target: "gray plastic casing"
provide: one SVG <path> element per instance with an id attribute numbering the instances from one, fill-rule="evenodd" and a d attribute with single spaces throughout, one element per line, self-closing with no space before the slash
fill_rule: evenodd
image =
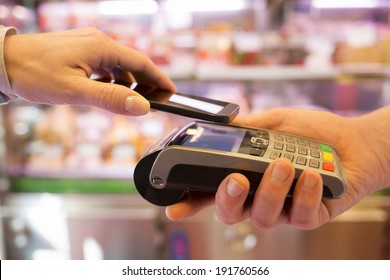
<path id="1" fill-rule="evenodd" d="M 268 166 L 274 160 L 269 158 L 273 150 L 274 141 L 274 135 L 292 136 L 287 134 L 261 129 L 238 127 L 236 128 L 243 129 L 266 131 L 270 134 L 269 143 L 267 150 L 263 156 L 256 156 L 235 152 L 230 152 L 178 145 L 171 145 L 177 136 L 183 133 L 187 128 L 195 124 L 191 123 L 181 129 L 173 131 L 148 152 L 149 153 L 160 150 L 150 171 L 149 182 L 154 188 L 159 189 L 169 188 L 169 178 L 171 170 L 178 165 L 189 165 L 188 172 L 191 172 L 191 166 L 202 166 L 248 171 L 260 173 L 264 173 Z M 321 174 L 323 181 L 323 185 L 329 189 L 333 198 L 339 198 L 344 194 L 346 182 L 343 173 L 340 159 L 337 152 L 334 147 L 328 145 L 332 150 L 334 161 L 335 171 L 331 172 L 319 169 L 313 169 Z M 295 170 L 295 180 L 299 177 L 303 170 L 311 167 L 298 165 L 294 162 Z M 294 138 L 314 142 L 320 144 L 320 142 L 314 140 L 293 136 Z M 187 182 L 190 189 L 191 187 L 191 182 Z M 213 176 L 212 171 L 208 176 Z M 201 125 L 202 122 L 195 122 Z"/>

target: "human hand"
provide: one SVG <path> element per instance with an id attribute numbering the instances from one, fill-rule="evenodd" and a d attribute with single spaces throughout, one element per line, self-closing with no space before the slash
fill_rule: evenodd
<path id="1" fill-rule="evenodd" d="M 287 159 L 276 159 L 267 169 L 252 201 L 247 199 L 249 188 L 249 181 L 242 175 L 237 173 L 229 175 L 220 185 L 215 196 L 197 193 L 190 194 L 182 201 L 167 208 L 166 213 L 169 219 L 176 220 L 186 218 L 215 202 L 216 214 L 223 223 L 232 224 L 248 219 L 256 228 L 267 229 L 282 224 L 289 224 L 295 227 L 305 229 L 315 229 L 328 222 L 354 205 L 363 197 L 390 184 L 389 174 L 388 167 L 389 163 L 385 156 L 379 153 L 384 150 L 380 141 L 374 141 L 369 135 L 379 135 L 381 126 L 376 127 L 371 124 L 384 117 L 375 117 L 347 118 L 323 111 L 314 111 L 295 109 L 275 109 L 261 114 L 241 117 L 234 121 L 236 125 L 259 127 L 314 139 L 333 145 L 339 152 L 347 182 L 346 194 L 341 199 L 322 199 L 322 177 L 313 170 L 303 171 L 297 183 L 292 198 L 286 198 L 294 177 L 294 167 Z"/>
<path id="2" fill-rule="evenodd" d="M 175 87 L 170 79 L 149 60 L 144 54 L 120 44 L 94 28 L 82 28 L 61 32 L 13 35 L 6 37 L 4 47 L 4 57 L 6 68 L 12 91 L 21 98 L 37 103 L 54 104 L 91 105 L 119 114 L 128 115 L 141 115 L 147 113 L 150 108 L 149 102 L 136 92 L 128 88 L 135 78 L 137 83 L 154 88 L 158 88 L 175 91 Z M 89 78 L 95 73 L 100 73 L 105 70 L 116 79 L 115 83 L 100 82 Z"/>

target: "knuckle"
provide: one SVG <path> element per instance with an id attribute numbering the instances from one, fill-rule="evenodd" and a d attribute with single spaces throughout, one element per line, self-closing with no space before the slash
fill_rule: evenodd
<path id="1" fill-rule="evenodd" d="M 264 219 L 260 217 L 251 215 L 249 218 L 250 221 L 253 226 L 259 229 L 261 229 L 265 230 L 270 229 L 276 226 L 275 225 L 273 222 L 266 219 Z"/>
<path id="2" fill-rule="evenodd" d="M 84 35 L 84 37 L 92 43 L 95 44 L 101 44 L 101 43 L 106 41 L 109 37 L 101 31 L 98 29 L 94 27 L 85 27 L 81 29 L 81 30 Z"/>
<path id="3" fill-rule="evenodd" d="M 117 88 L 111 84 L 107 84 L 107 85 L 103 87 L 97 98 L 93 100 L 95 106 L 106 110 L 121 112 L 121 105 L 122 101 L 119 94 L 117 94 Z"/>
<path id="4" fill-rule="evenodd" d="M 291 218 L 291 224 L 296 227 L 305 230 L 311 230 L 319 228 L 321 226 L 326 223 L 330 221 L 329 215 L 323 211 L 320 210 L 314 214 L 306 217 L 302 217 L 297 215 L 292 217 Z M 310 213 L 310 210 L 306 211 Z"/>
<path id="5" fill-rule="evenodd" d="M 225 209 L 221 209 L 220 207 L 216 207 L 215 211 L 216 215 L 217 216 L 219 220 L 228 225 L 232 225 L 235 224 L 241 220 L 239 219 L 237 219 L 236 216 L 231 213 Z"/>
<path id="6" fill-rule="evenodd" d="M 290 221 L 291 224 L 298 228 L 303 229 L 312 229 L 314 226 L 310 220 L 300 218 L 298 219 L 294 219 Z"/>
<path id="7" fill-rule="evenodd" d="M 318 228 L 320 226 L 316 224 L 311 222 L 312 221 L 302 221 L 304 222 L 300 221 L 302 222 L 293 222 L 292 224 L 293 226 L 302 230 L 313 230 Z"/>
<path id="8" fill-rule="evenodd" d="M 137 68 L 133 70 L 143 73 L 144 72 L 148 72 L 148 70 L 152 65 L 153 63 L 147 55 L 141 52 L 137 51 L 136 50 L 136 55 L 137 55 L 139 59 L 138 58 L 139 63 L 135 65 L 133 65 Z"/>
<path id="9" fill-rule="evenodd" d="M 233 219 L 233 218 L 226 215 L 222 216 L 218 215 L 219 220 L 220 220 L 227 225 L 231 225 L 235 224 L 239 222 L 239 220 Z"/>
<path id="10" fill-rule="evenodd" d="M 94 27 L 85 27 L 81 29 L 87 34 L 98 36 L 102 35 L 103 33 L 98 29 Z"/>

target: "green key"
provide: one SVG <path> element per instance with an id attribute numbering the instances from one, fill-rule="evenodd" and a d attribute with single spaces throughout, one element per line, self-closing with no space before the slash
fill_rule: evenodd
<path id="1" fill-rule="evenodd" d="M 327 152 L 331 152 L 331 147 L 327 145 L 323 144 L 320 144 L 320 146 L 321 150 Z"/>

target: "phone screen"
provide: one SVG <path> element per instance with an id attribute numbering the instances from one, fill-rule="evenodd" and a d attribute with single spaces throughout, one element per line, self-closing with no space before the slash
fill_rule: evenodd
<path id="1" fill-rule="evenodd" d="M 205 111 L 209 113 L 216 114 L 220 112 L 224 107 L 224 106 L 192 98 L 182 95 L 175 93 L 169 98 L 169 102 L 175 104 L 190 107 L 199 110 Z"/>
<path id="2" fill-rule="evenodd" d="M 133 89 L 143 95 L 151 104 L 151 108 L 157 110 L 172 113 L 183 116 L 221 123 L 230 123 L 237 115 L 239 111 L 239 107 L 237 104 L 220 101 L 203 97 L 157 89 L 153 90 L 148 90 L 138 86 Z"/>

